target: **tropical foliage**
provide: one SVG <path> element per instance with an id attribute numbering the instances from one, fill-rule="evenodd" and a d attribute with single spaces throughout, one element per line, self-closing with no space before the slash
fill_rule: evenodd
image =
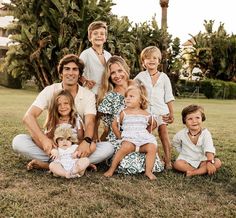
<path id="1" fill-rule="evenodd" d="M 106 21 L 109 27 L 109 33 L 107 42 L 105 48 L 113 54 L 122 55 L 128 62 L 134 75 L 141 70 L 141 65 L 139 59 L 139 54 L 144 47 L 151 45 L 156 45 L 162 50 L 164 38 L 171 47 L 171 36 L 165 33 L 159 28 L 154 17 L 151 21 L 133 25 L 126 17 L 119 18 L 111 13 L 111 7 L 115 4 L 110 0 L 50 0 L 46 1 L 40 0 L 12 0 L 12 4 L 9 6 L 13 12 L 14 16 L 17 20 L 11 27 L 9 31 L 14 32 L 12 38 L 17 44 L 10 46 L 6 59 L 6 70 L 11 74 L 24 80 L 34 78 L 40 90 L 41 89 L 59 79 L 56 67 L 60 58 L 67 53 L 81 54 L 79 53 L 90 45 L 87 39 L 87 28 L 90 23 L 95 20 L 101 20 Z M 173 49 L 169 49 L 168 57 L 170 63 L 174 65 L 173 57 L 177 56 L 172 54 Z"/>
<path id="2" fill-rule="evenodd" d="M 209 78 L 218 79 L 228 81 L 232 80 L 236 80 L 236 35 L 231 34 L 231 35 L 227 34 L 223 23 L 221 23 L 216 31 L 213 30 L 214 24 L 213 20 L 208 21 L 204 20 L 205 33 L 200 32 L 195 36 L 193 36 L 193 49 L 190 53 L 191 57 L 191 61 L 190 62 L 192 67 L 196 66 L 200 67 L 205 76 Z"/>

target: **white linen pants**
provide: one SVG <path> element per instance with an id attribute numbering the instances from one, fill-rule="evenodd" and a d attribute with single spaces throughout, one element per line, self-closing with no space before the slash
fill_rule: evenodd
<path id="1" fill-rule="evenodd" d="M 14 151 L 28 158 L 33 159 L 37 159 L 45 162 L 49 161 L 49 156 L 40 148 L 35 144 L 30 135 L 24 134 L 20 134 L 16 136 L 15 136 L 12 142 L 12 146 Z M 101 162 L 109 158 L 113 155 L 114 151 L 114 149 L 113 145 L 109 142 L 98 142 L 96 145 L 96 149 L 94 153 L 93 153 L 88 157 L 90 161 L 90 163 L 96 164 Z"/>

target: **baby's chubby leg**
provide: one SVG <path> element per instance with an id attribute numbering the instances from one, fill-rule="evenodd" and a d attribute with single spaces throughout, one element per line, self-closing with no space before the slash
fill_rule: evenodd
<path id="1" fill-rule="evenodd" d="M 49 168 L 51 172 L 52 172 L 54 176 L 59 176 L 63 177 L 70 178 L 70 172 L 66 171 L 60 163 L 51 162 L 49 165 Z"/>

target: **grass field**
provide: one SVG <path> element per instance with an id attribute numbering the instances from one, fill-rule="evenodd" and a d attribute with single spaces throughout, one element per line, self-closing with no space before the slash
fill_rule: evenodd
<path id="1" fill-rule="evenodd" d="M 182 174 L 172 171 L 165 172 L 157 174 L 158 180 L 150 181 L 143 175 L 130 176 L 116 175 L 108 180 L 102 176 L 105 169 L 104 165 L 99 165 L 99 172 L 89 172 L 81 179 L 68 180 L 61 178 L 56 178 L 44 171 L 34 171 L 28 172 L 25 167 L 28 160 L 15 154 L 11 148 L 11 140 L 15 135 L 26 131 L 21 122 L 21 118 L 38 93 L 29 91 L 8 89 L 0 87 L 0 210 L 0 217 L 146 217 L 236 217 L 236 141 L 235 137 L 236 127 L 236 101 L 231 101 L 200 99 L 176 99 L 175 104 L 175 123 L 169 126 L 169 130 L 171 137 L 182 128 L 180 113 L 183 107 L 191 103 L 201 104 L 205 109 L 207 119 L 204 124 L 212 133 L 217 151 L 217 156 L 223 161 L 223 166 L 215 176 L 202 176 L 187 178 Z M 176 156 L 173 151 L 172 159 Z"/>

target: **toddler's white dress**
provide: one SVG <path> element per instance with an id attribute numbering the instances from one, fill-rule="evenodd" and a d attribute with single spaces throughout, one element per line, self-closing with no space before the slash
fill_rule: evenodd
<path id="1" fill-rule="evenodd" d="M 132 143 L 137 147 L 139 147 L 145 144 L 150 143 L 155 144 L 157 147 L 157 142 L 155 137 L 147 130 L 149 123 L 148 124 L 151 115 L 134 115 L 126 114 L 123 110 L 122 112 L 124 115 L 122 123 L 122 132 L 121 136 L 122 138 L 121 142 L 126 141 L 128 141 Z"/>
<path id="2" fill-rule="evenodd" d="M 77 149 L 78 145 L 76 144 L 72 144 L 71 147 L 70 147 L 66 149 L 58 148 L 58 158 L 57 158 L 53 161 L 56 163 L 60 163 L 66 171 L 68 171 L 72 170 L 72 169 L 75 164 L 75 162 L 79 159 L 77 158 L 73 158 L 72 156 L 76 149 Z"/>

